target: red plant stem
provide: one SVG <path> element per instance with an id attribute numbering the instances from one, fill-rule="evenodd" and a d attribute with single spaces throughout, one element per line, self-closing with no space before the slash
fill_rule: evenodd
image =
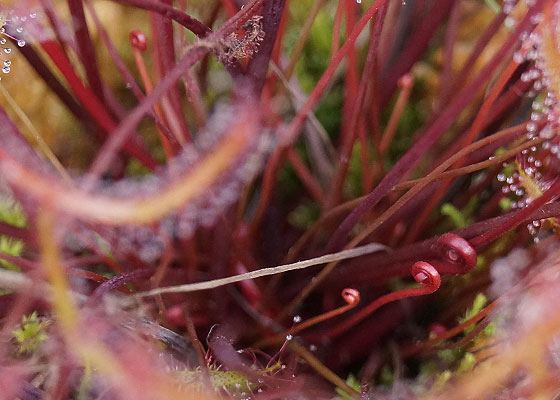
<path id="1" fill-rule="evenodd" d="M 343 93 L 344 99 L 342 111 L 341 131 L 339 136 L 342 141 L 348 141 L 353 144 L 355 136 L 357 138 L 356 131 L 357 120 L 353 127 L 351 120 L 354 108 L 357 104 L 358 94 L 358 75 L 356 61 L 356 47 L 352 46 L 348 53 L 344 80 Z M 345 23 L 345 35 L 348 36 L 355 24 L 356 17 L 355 12 L 357 5 L 355 1 L 351 0 L 341 0 L 346 4 Z"/>
<path id="2" fill-rule="evenodd" d="M 98 152 L 98 156 L 90 168 L 90 175 L 92 178 L 85 186 L 92 184 L 93 180 L 108 168 L 118 150 L 125 143 L 129 136 L 145 114 L 150 110 L 157 101 L 176 81 L 182 75 L 184 70 L 188 69 L 207 54 L 211 50 L 207 45 L 201 44 L 190 49 L 165 77 L 158 84 L 150 95 L 145 98 L 126 118 L 113 133 L 111 137 L 104 145 L 102 149 Z M 230 31 L 235 28 L 236 24 L 248 14 L 252 12 L 256 6 L 260 4 L 262 0 L 251 0 L 248 4 L 233 17 L 228 20 L 220 29 L 207 38 L 208 41 L 217 40 Z"/>
<path id="3" fill-rule="evenodd" d="M 527 217 L 528 217 L 538 210 L 544 205 L 555 198 L 560 194 L 560 180 L 557 180 L 552 186 L 539 197 L 531 201 L 531 203 L 517 213 L 503 224 L 496 226 L 492 229 L 477 236 L 470 240 L 471 244 L 475 247 L 483 246 L 494 240 L 510 230 L 525 222 Z"/>
<path id="4" fill-rule="evenodd" d="M 457 75 L 459 77 L 466 77 L 470 74 L 471 70 L 487 45 L 501 27 L 507 15 L 501 9 L 500 11 L 485 30 L 478 40 L 469 57 Z M 468 80 L 464 79 L 457 79 L 454 85 L 454 90 L 459 90 L 461 86 L 465 84 Z"/>
<path id="5" fill-rule="evenodd" d="M 488 124 L 496 120 L 502 116 L 505 111 L 513 105 L 518 102 L 523 98 L 523 94 L 527 93 L 531 88 L 534 82 L 535 81 L 531 81 L 525 82 L 518 80 L 515 84 L 511 85 L 507 92 L 500 97 L 496 102 L 489 115 L 487 118 Z"/>
<path id="6" fill-rule="evenodd" d="M 440 80 L 439 109 L 443 109 L 450 96 L 453 83 L 453 52 L 455 44 L 460 12 L 460 7 L 461 3 L 457 0 L 452 6 L 446 30 L 443 51 L 443 68 Z"/>
<path id="7" fill-rule="evenodd" d="M 71 276 L 88 279 L 89 280 L 100 283 L 108 281 L 108 278 L 105 277 L 94 272 L 74 267 L 65 262 L 66 272 L 69 276 Z M 21 257 L 11 255 L 6 253 L 0 252 L 0 259 L 10 262 L 27 271 L 32 270 L 40 270 L 40 266 L 37 262 L 31 261 Z M 83 266 L 87 263 L 88 259 L 82 260 L 76 259 L 78 260 L 73 260 L 72 264 L 76 264 Z"/>
<path id="8" fill-rule="evenodd" d="M 93 92 L 99 101 L 104 102 L 104 96 L 101 78 L 99 72 L 97 60 L 84 12 L 82 0 L 68 0 L 68 5 L 70 12 L 78 49 L 78 55 L 85 70 L 88 82 Z"/>
<path id="9" fill-rule="evenodd" d="M 520 34 L 532 26 L 531 17 L 541 10 L 545 0 L 538 0 L 525 17 L 519 23 L 515 31 L 495 54 L 491 62 L 486 65 L 480 72 L 477 78 L 467 87 L 461 91 L 415 144 L 401 157 L 397 163 L 360 205 L 354 209 L 350 215 L 342 222 L 329 241 L 326 248 L 327 253 L 335 251 L 342 247 L 349 233 L 360 219 L 370 210 L 377 205 L 385 195 L 402 177 L 408 171 L 419 161 L 422 156 L 441 136 L 451 124 L 455 118 L 474 97 L 503 59 L 511 50 L 518 41 Z"/>
<path id="10" fill-rule="evenodd" d="M 229 17 L 230 17 L 236 14 L 237 10 L 237 6 L 235 4 L 233 0 L 220 0 L 221 3 L 223 7 L 226 11 Z"/>
<path id="11" fill-rule="evenodd" d="M 291 339 L 290 337 L 308 328 L 340 315 L 356 307 L 360 300 L 360 292 L 351 288 L 346 288 L 342 290 L 341 295 L 344 300 L 347 304 L 309 319 L 294 326 L 286 332 L 274 336 L 259 342 L 254 346 L 258 348 Z"/>
<path id="12" fill-rule="evenodd" d="M 61 101 L 83 126 L 87 130 L 85 131 L 95 136 L 100 136 L 99 128 L 95 124 L 93 119 L 85 109 L 75 99 L 52 72 L 33 48 L 32 46 L 27 46 L 17 47 L 19 52 L 24 56 L 27 61 L 41 78 L 53 93 L 55 93 Z"/>
<path id="13" fill-rule="evenodd" d="M 141 79 L 148 96 L 152 92 L 153 86 L 141 53 L 147 49 L 147 43 L 145 35 L 140 30 L 135 30 L 130 33 L 130 42 L 136 66 Z M 158 125 L 157 130 L 167 160 L 170 160 L 174 156 L 174 151 L 168 138 L 164 134 Z M 161 111 L 156 103 L 154 106 L 155 114 L 162 120 L 163 120 Z"/>
<path id="14" fill-rule="evenodd" d="M 511 61 L 504 72 L 500 76 L 498 80 L 489 93 L 482 105 L 475 119 L 470 128 L 465 134 L 461 136 L 460 144 L 460 148 L 470 145 L 483 128 L 492 107 L 519 65 L 516 61 Z M 437 190 L 428 201 L 426 206 L 422 210 L 419 216 L 413 222 L 409 228 L 406 236 L 404 240 L 406 244 L 414 241 L 432 211 L 441 200 L 451 184 L 453 180 L 447 180 Z M 462 166 L 466 156 L 454 163 L 453 168 L 458 168 Z"/>
<path id="15" fill-rule="evenodd" d="M 145 96 L 140 87 L 122 59 L 119 55 L 105 28 L 101 23 L 95 9 L 89 0 L 86 0 L 86 4 L 89 14 L 90 14 L 98 32 L 106 47 L 112 59 L 124 80 L 130 88 L 133 93 L 140 102 Z M 158 128 L 163 131 L 166 137 L 172 137 L 167 127 L 164 125 L 162 120 L 158 117 L 152 108 L 149 112 L 150 117 L 154 120 Z"/>
<path id="16" fill-rule="evenodd" d="M 56 42 L 52 40 L 41 41 L 41 46 L 53 61 L 64 76 L 75 94 L 90 114 L 105 132 L 113 137 L 114 132 L 116 125 L 105 108 L 89 90 L 83 84 L 76 74 L 72 65 Z M 129 140 L 124 144 L 124 148 L 146 166 L 151 169 L 155 168 L 157 164 L 151 155 L 144 148 L 139 146 L 136 142 Z"/>
<path id="17" fill-rule="evenodd" d="M 209 28 L 201 22 L 185 13 L 173 7 L 159 1 L 143 0 L 112 0 L 116 2 L 133 6 L 157 13 L 165 17 L 173 20 L 185 27 L 199 37 L 205 37 L 212 33 L 211 29 Z"/>
<path id="18" fill-rule="evenodd" d="M 377 253 L 361 260 L 350 261 L 333 272 L 325 283 L 328 288 L 370 283 L 376 285 L 385 283 L 388 279 L 409 275 L 410 266 L 415 260 L 422 259 L 430 263 L 442 275 L 461 275 L 470 272 L 476 265 L 477 254 L 473 246 L 464 238 L 454 233 L 447 233 L 437 238 L 433 238 L 411 245 L 402 247 L 390 253 Z"/>
<path id="19" fill-rule="evenodd" d="M 439 0 L 441 1 L 431 3 L 431 7 L 427 13 L 427 17 L 423 18 L 419 24 L 418 28 L 411 34 L 405 48 L 399 51 L 400 57 L 391 65 L 386 67 L 386 73 L 383 77 L 384 84 L 380 89 L 379 98 L 380 96 L 380 103 L 383 107 L 391 98 L 399 78 L 411 69 L 425 51 L 434 34 L 439 27 L 441 23 L 449 13 L 449 11 L 456 0 Z"/>
<path id="20" fill-rule="evenodd" d="M 266 80 L 266 76 L 274 47 L 276 41 L 277 35 L 284 9 L 286 0 L 269 0 L 264 3 L 262 12 L 263 18 L 262 24 L 265 34 L 264 38 L 259 47 L 259 51 L 250 59 L 245 75 L 251 84 L 251 88 L 256 95 L 260 95 L 263 89 Z"/>
<path id="21" fill-rule="evenodd" d="M 473 317 L 449 330 L 435 337 L 420 343 L 416 342 L 405 347 L 400 353 L 402 357 L 409 357 L 419 352 L 428 347 L 440 342 L 451 338 L 461 333 L 468 327 L 482 319 L 496 307 L 497 302 L 493 302 L 487 306 Z"/>
<path id="22" fill-rule="evenodd" d="M 483 235 L 485 233 L 490 231 L 498 226 L 508 223 L 508 221 L 517 220 L 516 225 L 518 225 L 536 220 L 545 219 L 560 216 L 560 202 L 552 202 L 554 203 L 545 204 L 528 215 L 524 212 L 526 208 L 520 210 L 509 212 L 508 214 L 502 215 L 472 224 L 466 227 L 453 231 L 455 233 L 469 240 L 474 245 L 472 242 L 473 238 Z M 485 244 L 481 242 L 481 246 Z"/>
<path id="23" fill-rule="evenodd" d="M 337 7 L 334 19 L 333 25 L 333 29 L 331 43 L 331 50 L 330 57 L 331 63 L 334 58 L 339 48 L 341 25 L 342 17 L 344 10 L 344 1 L 339 1 Z"/>
<path id="24" fill-rule="evenodd" d="M 394 107 L 386 127 L 381 138 L 379 145 L 379 156 L 382 158 L 390 145 L 398 126 L 398 124 L 410 97 L 414 81 L 411 74 L 407 73 L 399 79 L 398 84 L 400 90 Z"/>
<path id="25" fill-rule="evenodd" d="M 283 42 L 286 31 L 288 20 L 290 14 L 289 9 L 290 0 L 286 0 L 283 8 L 281 18 L 279 23 L 278 30 L 275 41 L 270 60 L 277 65 L 280 65 L 280 59 L 282 55 L 284 44 L 283 46 Z M 276 74 L 270 74 L 267 81 L 270 87 L 271 94 L 274 90 L 274 86 L 277 78 Z M 270 99 L 273 95 L 269 95 Z"/>
<path id="26" fill-rule="evenodd" d="M 140 269 L 129 272 L 126 272 L 122 274 L 116 276 L 108 280 L 97 287 L 89 298 L 88 303 L 91 305 L 95 305 L 102 299 L 104 295 L 131 282 L 142 279 L 146 279 L 154 273 L 153 269 Z"/>
<path id="27" fill-rule="evenodd" d="M 370 158 L 369 147 L 366 135 L 366 129 L 364 121 L 361 117 L 357 128 L 358 130 L 358 138 L 360 142 L 360 154 L 361 170 L 362 192 L 366 193 L 371 191 L 374 183 L 373 179 L 374 179 L 373 175 L 370 170 Z"/>
<path id="28" fill-rule="evenodd" d="M 30 244 L 32 237 L 28 229 L 26 228 L 19 227 L 0 221 L 0 235 L 3 235 L 11 237 L 15 239 L 18 239 L 22 241 L 27 244 Z"/>
<path id="29" fill-rule="evenodd" d="M 115 129 L 109 140 L 105 142 L 96 159 L 90 168 L 89 172 L 93 177 L 98 176 L 105 171 L 112 161 L 116 153 L 141 120 L 145 113 L 149 111 L 157 101 L 167 90 L 182 74 L 184 69 L 189 68 L 197 61 L 201 59 L 209 50 L 204 47 L 195 47 L 185 55 L 181 61 L 175 66 L 143 101 L 123 120 L 117 129 Z"/>
<path id="30" fill-rule="evenodd" d="M 64 29 L 64 25 L 58 16 L 51 0 L 40 0 L 43 10 L 49 21 L 50 25 L 54 32 L 58 42 L 62 49 L 65 50 L 66 42 L 65 42 L 63 33 Z"/>
<path id="31" fill-rule="evenodd" d="M 183 81 L 188 100 L 193 112 L 195 122 L 198 128 L 201 129 L 206 125 L 206 119 L 207 119 L 205 107 L 200 88 L 197 81 L 194 78 L 191 71 L 186 71 L 183 77 Z"/>
<path id="32" fill-rule="evenodd" d="M 334 56 L 305 103 L 300 109 L 289 125 L 281 135 L 287 141 L 292 142 L 298 134 L 309 112 L 313 110 L 327 88 L 338 66 L 343 59 L 354 48 L 354 44 L 358 37 L 369 21 L 388 0 L 380 0 L 374 2 L 358 22 L 350 34 L 342 47 Z"/>
<path id="33" fill-rule="evenodd" d="M 209 371 L 205 356 L 205 352 L 204 347 L 198 338 L 193 320 L 190 314 L 189 310 L 188 305 L 181 308 L 183 315 L 188 334 L 192 344 L 195 349 L 200 369 L 201 374 L 203 378 L 205 386 L 210 388 L 211 384 L 211 380 Z"/>
<path id="34" fill-rule="evenodd" d="M 157 41 L 157 56 L 154 60 L 161 74 L 156 74 L 157 80 L 175 66 L 175 54 L 173 24 L 171 20 L 151 12 L 150 15 L 152 24 L 153 36 Z M 167 122 L 170 129 L 173 133 L 178 143 L 182 146 L 191 139 L 190 131 L 185 119 L 177 84 L 171 86 L 166 95 L 162 97 L 161 102 L 162 108 L 167 118 Z M 172 0 L 159 0 L 171 6 Z"/>
<path id="35" fill-rule="evenodd" d="M 257 285 L 254 280 L 248 280 L 237 283 L 240 289 L 243 296 L 247 303 L 254 307 L 258 308 L 259 303 L 261 302 L 262 296 L 261 291 Z M 235 262 L 234 270 L 235 274 L 242 274 L 248 272 L 247 268 L 241 261 Z M 254 270 L 253 265 L 250 269 Z"/>
<path id="36" fill-rule="evenodd" d="M 308 11 L 306 19 L 300 31 L 295 44 L 290 54 L 290 58 L 288 64 L 284 69 L 283 73 L 287 81 L 290 80 L 295 69 L 296 64 L 300 58 L 310 34 L 313 23 L 321 8 L 324 4 L 326 0 L 314 0 L 314 3 Z"/>
<path id="37" fill-rule="evenodd" d="M 358 128 L 358 122 L 361 116 L 371 77 L 377 75 L 377 52 L 379 35 L 374 34 L 380 30 L 379 29 L 371 31 L 370 40 L 370 44 L 355 103 L 351 106 L 352 114 L 348 125 L 347 134 L 342 134 L 343 142 L 332 184 L 328 199 L 325 208 L 330 209 L 339 203 L 345 178 L 347 173 L 352 151 L 355 142 L 356 132 Z M 362 154 L 367 154 L 367 143 L 365 143 L 365 135 L 361 135 L 362 139 Z M 362 162 L 362 167 L 364 171 L 368 171 L 365 175 L 363 172 L 363 178 L 366 179 L 369 173 L 368 165 L 367 163 Z M 384 7 L 380 20 L 377 21 L 377 25 L 382 25 L 385 7 Z M 367 161 L 368 156 L 363 156 L 362 161 Z M 350 99 L 351 93 L 344 98 Z M 361 130 L 363 134 L 363 126 Z"/>
<path id="38" fill-rule="evenodd" d="M 287 151 L 287 157 L 297 174 L 300 179 L 311 196 L 318 204 L 322 204 L 325 198 L 325 195 L 321 187 L 302 160 L 296 150 L 291 146 Z"/>
<path id="39" fill-rule="evenodd" d="M 347 331 L 371 314 L 384 305 L 404 298 L 420 296 L 430 294 L 438 290 L 441 284 L 441 278 L 437 270 L 429 263 L 422 261 L 417 261 L 411 268 L 411 272 L 415 280 L 423 286 L 416 288 L 405 289 L 385 295 L 379 298 L 360 310 L 345 321 L 327 332 L 323 335 L 332 339 Z"/>
<path id="40" fill-rule="evenodd" d="M 308 328 L 317 324 L 333 318 L 346 312 L 352 309 L 357 306 L 360 300 L 360 294 L 357 290 L 349 288 L 342 289 L 341 295 L 344 300 L 347 304 L 338 308 L 317 316 L 310 319 L 295 326 L 290 330 L 288 334 L 295 335 L 303 330 Z"/>
<path id="41" fill-rule="evenodd" d="M 285 157 L 285 149 L 279 146 L 273 153 L 269 159 L 265 168 L 261 186 L 261 191 L 258 204 L 255 212 L 252 218 L 250 228 L 251 236 L 256 233 L 261 223 L 271 198 L 277 173 Z"/>

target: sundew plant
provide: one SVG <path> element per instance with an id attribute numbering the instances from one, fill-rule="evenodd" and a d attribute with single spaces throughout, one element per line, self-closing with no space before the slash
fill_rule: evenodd
<path id="1" fill-rule="evenodd" d="M 0 398 L 11 399 L 520 399 L 554 399 L 560 392 L 560 203 L 560 1 L 549 0 L 0 0 Z"/>

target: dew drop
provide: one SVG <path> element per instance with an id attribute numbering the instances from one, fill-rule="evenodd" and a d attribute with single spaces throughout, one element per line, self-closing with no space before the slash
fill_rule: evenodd
<path id="1" fill-rule="evenodd" d="M 524 193 L 523 189 L 517 189 L 515 192 L 516 195 L 519 196 L 523 196 L 524 194 Z"/>
<path id="2" fill-rule="evenodd" d="M 7 54 L 10 54 L 11 52 L 11 48 L 7 47 L 3 49 L 5 50 L 3 51 Z"/>
<path id="3" fill-rule="evenodd" d="M 296 323 L 297 323 L 301 322 L 302 319 L 300 315 L 295 315 L 293 318 L 293 322 Z"/>
<path id="4" fill-rule="evenodd" d="M 2 72 L 6 74 L 10 72 L 11 68 L 10 70 L 10 67 L 6 66 L 2 68 Z"/>
<path id="5" fill-rule="evenodd" d="M 509 16 L 505 18 L 504 25 L 508 28 L 513 28 L 515 24 L 516 21 L 514 17 Z"/>
<path id="6" fill-rule="evenodd" d="M 522 53 L 517 51 L 513 54 L 513 59 L 516 63 L 520 64 L 524 62 L 524 57 Z"/>
<path id="7" fill-rule="evenodd" d="M 357 4 L 361 4 L 361 0 L 356 0 Z"/>
<path id="8" fill-rule="evenodd" d="M 0 44 L 6 44 L 7 40 L 5 38 L 1 38 L 0 40 Z"/>
<path id="9" fill-rule="evenodd" d="M 7 67 L 11 66 L 11 61 L 9 60 L 4 60 L 3 65 Z"/>
<path id="10" fill-rule="evenodd" d="M 29 17 L 33 19 L 36 18 L 37 14 L 34 12 L 32 13 L 31 14 L 30 12 Z"/>
<path id="11" fill-rule="evenodd" d="M 23 28 L 22 27 L 18 27 L 17 29 L 16 27 L 16 32 L 18 33 L 22 33 L 23 32 Z"/>
<path id="12" fill-rule="evenodd" d="M 498 174 L 497 176 L 497 180 L 500 182 L 504 182 L 506 180 L 506 176 L 503 174 Z"/>
<path id="13" fill-rule="evenodd" d="M 293 338 L 293 336 L 291 334 L 287 334 L 289 335 L 286 335 L 286 339 L 287 341 L 291 341 Z"/>
<path id="14" fill-rule="evenodd" d="M 510 177 L 507 178 L 506 181 L 508 184 L 512 184 L 514 180 L 514 178 L 510 176 Z"/>
<path id="15" fill-rule="evenodd" d="M 539 13 L 534 15 L 530 18 L 531 23 L 536 24 L 540 23 L 543 19 L 543 15 Z"/>
<path id="16" fill-rule="evenodd" d="M 26 46 L 24 45 L 26 44 L 25 40 L 20 39 L 20 40 L 17 41 L 17 45 L 20 47 Z"/>

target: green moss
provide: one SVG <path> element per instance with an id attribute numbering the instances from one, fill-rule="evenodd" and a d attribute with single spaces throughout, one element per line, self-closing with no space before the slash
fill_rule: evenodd
<path id="1" fill-rule="evenodd" d="M 487 299 L 485 295 L 479 292 L 475 298 L 471 307 L 467 311 L 464 317 L 460 319 L 459 323 L 463 323 L 468 320 L 472 318 L 482 311 L 482 309 L 487 305 Z M 465 329 L 465 333 L 471 332 L 474 326 L 472 325 Z"/>
<path id="2" fill-rule="evenodd" d="M 290 224 L 297 228 L 304 230 L 308 229 L 316 222 L 320 215 L 320 207 L 315 203 L 299 204 L 288 216 L 288 220 Z"/>
<path id="3" fill-rule="evenodd" d="M 362 174 L 361 151 L 361 144 L 358 142 L 356 142 L 353 147 L 350 160 L 349 165 L 347 176 L 345 183 L 345 191 L 349 198 L 355 198 L 361 196 L 363 192 L 362 183 Z"/>
<path id="4" fill-rule="evenodd" d="M 361 390 L 361 384 L 358 380 L 354 374 L 350 373 L 347 378 L 346 380 L 346 384 L 358 392 L 362 391 Z M 337 387 L 336 391 L 338 395 L 334 400 L 340 400 L 342 399 L 347 400 L 351 400 L 355 398 L 341 389 Z"/>
<path id="5" fill-rule="evenodd" d="M 467 218 L 454 206 L 450 203 L 444 203 L 441 208 L 441 214 L 449 217 L 453 224 L 455 228 L 460 228 L 465 227 L 468 223 Z"/>
<path id="6" fill-rule="evenodd" d="M 24 315 L 22 318 L 21 326 L 12 332 L 14 338 L 17 346 L 17 353 L 24 354 L 31 353 L 37 350 L 42 342 L 43 342 L 47 339 L 47 335 L 45 331 L 46 323 L 39 320 L 36 310 L 34 312 L 28 315 Z"/>
<path id="7" fill-rule="evenodd" d="M 210 377 L 210 382 L 214 391 L 218 391 L 223 390 L 235 397 L 243 395 L 243 393 L 252 392 L 258 389 L 258 385 L 250 381 L 248 377 L 242 373 L 237 371 L 223 371 L 214 366 L 209 366 L 208 369 Z M 180 370 L 174 371 L 174 374 L 181 383 L 188 385 L 191 389 L 202 392 L 207 391 L 206 382 L 199 367 L 193 370 Z"/>
<path id="8" fill-rule="evenodd" d="M 20 205 L 13 198 L 6 196 L 0 196 L 0 221 L 18 227 L 25 227 L 27 222 L 26 218 Z M 14 256 L 20 256 L 24 249 L 24 245 L 22 241 L 3 235 L 0 238 L 0 252 Z M 12 263 L 5 260 L 0 259 L 0 266 L 7 269 L 19 271 L 18 267 Z"/>
<path id="9" fill-rule="evenodd" d="M 381 370 L 379 376 L 380 384 L 387 386 L 392 386 L 392 385 L 394 381 L 394 375 L 393 371 L 389 365 L 384 365 Z"/>
<path id="10" fill-rule="evenodd" d="M 505 198 L 500 199 L 499 204 L 500 209 L 503 211 L 509 211 L 512 207 L 512 202 L 509 198 L 503 197 Z"/>

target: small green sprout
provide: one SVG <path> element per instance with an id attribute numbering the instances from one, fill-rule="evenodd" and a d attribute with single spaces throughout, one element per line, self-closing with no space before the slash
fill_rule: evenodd
<path id="1" fill-rule="evenodd" d="M 0 221 L 18 227 L 24 227 L 26 224 L 26 218 L 19 204 L 9 196 L 0 196 Z M 0 238 L 0 252 L 14 256 L 20 256 L 24 248 L 23 242 L 7 236 L 2 235 Z M 7 269 L 19 271 L 18 267 L 12 263 L 0 258 L 0 266 Z"/>
<path id="2" fill-rule="evenodd" d="M 361 384 L 360 382 L 354 374 L 350 373 L 347 378 L 345 382 L 349 385 L 348 386 L 354 389 L 358 392 L 362 391 L 361 390 Z M 343 390 L 337 387 L 336 391 L 338 395 L 335 399 L 336 400 L 342 399 L 347 400 L 352 400 L 354 397 L 347 393 Z"/>
<path id="3" fill-rule="evenodd" d="M 452 222 L 455 228 L 461 228 L 467 226 L 468 222 L 467 218 L 463 214 L 463 213 L 450 203 L 444 203 L 441 208 L 441 214 L 448 216 Z"/>
<path id="4" fill-rule="evenodd" d="M 12 332 L 17 345 L 17 350 L 19 354 L 26 354 L 34 352 L 38 349 L 42 342 L 43 342 L 48 338 L 45 330 L 47 323 L 39 319 L 36 310 L 30 314 L 22 316 L 22 322 L 20 327 Z"/>
<path id="5" fill-rule="evenodd" d="M 485 295 L 480 292 L 474 299 L 472 307 L 468 309 L 465 315 L 459 322 L 462 323 L 468 320 L 478 314 L 485 307 L 487 303 L 487 299 Z M 465 333 L 468 333 L 475 327 L 471 325 L 465 329 Z"/>
<path id="6" fill-rule="evenodd" d="M 210 377 L 210 382 L 214 391 L 219 392 L 217 391 L 223 390 L 231 394 L 254 391 L 255 387 L 249 380 L 247 376 L 237 371 L 228 371 L 218 370 L 215 366 L 210 366 L 208 369 Z M 205 384 L 200 367 L 199 367 L 194 370 L 179 370 L 175 371 L 175 375 L 181 383 L 196 391 L 201 392 L 207 391 L 208 389 Z"/>

